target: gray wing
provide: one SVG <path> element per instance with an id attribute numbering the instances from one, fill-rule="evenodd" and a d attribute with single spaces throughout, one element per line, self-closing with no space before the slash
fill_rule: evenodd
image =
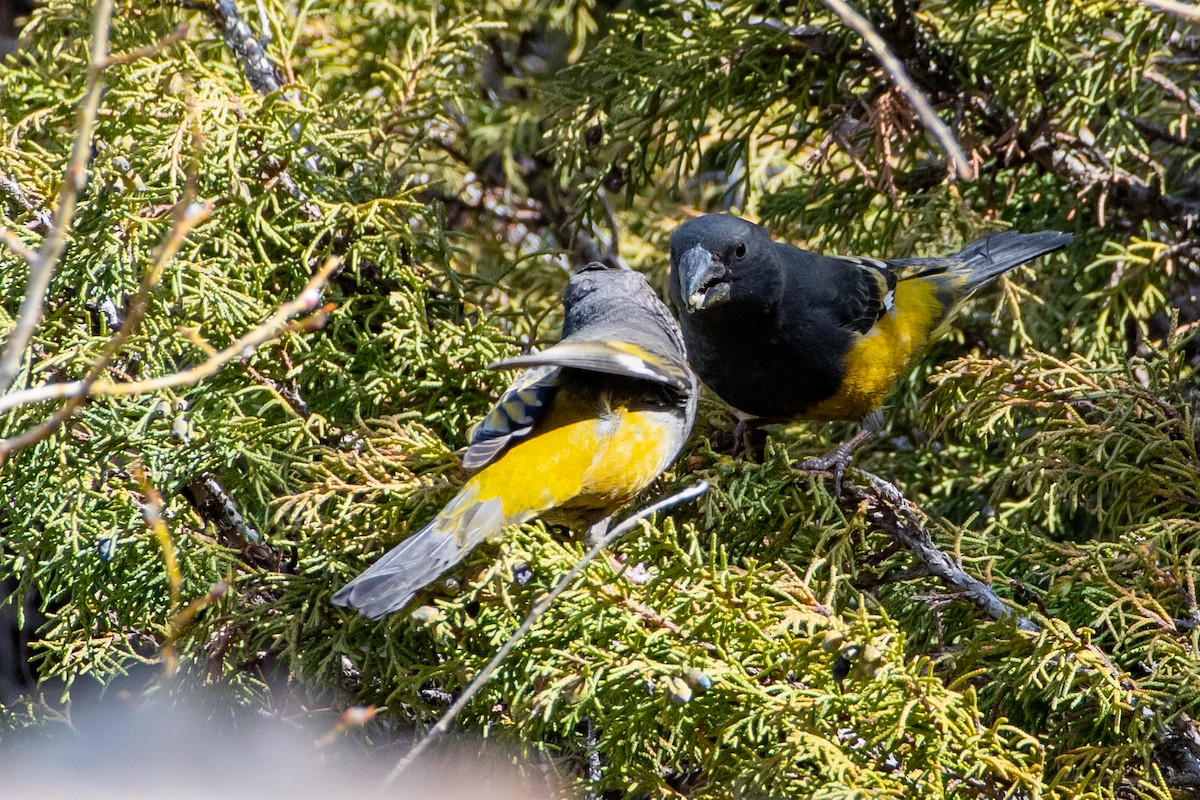
<path id="1" fill-rule="evenodd" d="M 609 339 L 605 340 L 565 340 L 540 352 L 502 360 L 489 365 L 494 369 L 526 368 L 500 398 L 492 409 L 472 431 L 468 448 L 463 460 L 464 468 L 475 469 L 485 466 L 498 456 L 509 443 L 528 434 L 560 385 L 563 368 L 635 378 L 666 386 L 682 394 L 692 392 L 692 379 L 688 366 L 677 359 L 666 357 L 627 341 Z"/>
<path id="2" fill-rule="evenodd" d="M 527 435 L 535 423 L 542 409 L 551 399 L 559 386 L 561 375 L 561 366 L 539 366 L 522 372 L 489 412 L 472 430 L 467 451 L 463 459 L 463 466 L 469 469 L 478 469 L 489 463 L 514 439 Z"/>
<path id="3" fill-rule="evenodd" d="M 665 385 L 681 392 L 689 391 L 692 385 L 688 367 L 678 359 L 667 357 L 631 342 L 617 339 L 568 339 L 541 352 L 512 358 L 493 363 L 490 368 L 502 369 L 515 367 L 552 366 L 565 367 L 600 373 L 630 377 Z"/>

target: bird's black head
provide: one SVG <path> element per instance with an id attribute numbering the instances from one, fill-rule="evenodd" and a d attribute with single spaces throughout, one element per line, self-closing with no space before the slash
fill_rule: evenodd
<path id="1" fill-rule="evenodd" d="M 670 241 L 671 260 L 670 295 L 679 311 L 694 314 L 743 299 L 769 301 L 773 292 L 777 291 L 781 281 L 769 234 L 761 226 L 731 215 L 712 214 L 695 218 L 681 225 L 673 234 Z"/>

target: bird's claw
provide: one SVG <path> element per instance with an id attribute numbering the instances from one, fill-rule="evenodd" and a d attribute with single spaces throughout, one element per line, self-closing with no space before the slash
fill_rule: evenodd
<path id="1" fill-rule="evenodd" d="M 749 438 L 754 428 L 748 419 L 738 417 L 733 432 L 733 443 L 731 452 L 731 456 L 735 458 L 744 452 L 749 452 L 750 448 Z"/>
<path id="2" fill-rule="evenodd" d="M 806 459 L 798 464 L 798 469 L 805 472 L 831 474 L 833 479 L 833 493 L 835 497 L 840 497 L 842 493 L 842 484 L 844 475 L 852 460 L 853 448 L 847 443 L 839 446 L 829 453 L 823 456 Z"/>
<path id="3" fill-rule="evenodd" d="M 823 456 L 806 459 L 798 464 L 800 471 L 824 473 L 832 475 L 834 486 L 834 497 L 840 497 L 842 493 L 842 487 L 844 475 L 851 463 L 853 452 L 865 441 L 875 435 L 875 431 L 865 425 L 850 439 Z"/>
<path id="4" fill-rule="evenodd" d="M 642 586 L 649 582 L 653 575 L 651 571 L 644 562 L 639 562 L 631 567 L 623 554 L 610 554 L 606 554 L 610 566 L 620 579 L 622 578 L 631 585 Z"/>

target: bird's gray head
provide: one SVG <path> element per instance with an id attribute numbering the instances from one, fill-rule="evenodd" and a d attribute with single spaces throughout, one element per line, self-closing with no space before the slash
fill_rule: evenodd
<path id="1" fill-rule="evenodd" d="M 610 267 L 598 262 L 592 262 L 578 269 L 569 282 L 563 296 L 564 316 L 563 337 L 578 334 L 586 329 L 635 337 L 634 329 L 652 333 L 653 337 L 665 336 L 668 343 L 681 342 L 677 324 L 667 308 L 660 300 L 643 275 L 626 268 Z M 664 352 L 670 352 L 669 346 Z"/>
<path id="2" fill-rule="evenodd" d="M 563 301 L 567 316 L 571 316 L 574 309 L 595 304 L 618 302 L 629 297 L 637 297 L 647 293 L 653 296 L 653 291 L 642 274 L 625 268 L 609 267 L 599 262 L 592 262 L 579 268 L 572 276 L 564 292 Z"/>
<path id="3" fill-rule="evenodd" d="M 772 284 L 778 279 L 762 273 L 776 270 L 770 235 L 760 226 L 732 215 L 714 214 L 695 218 L 681 225 L 673 234 L 670 241 L 671 276 L 669 288 L 672 300 L 680 311 L 692 314 L 717 307 L 739 298 L 739 283 L 749 278 L 757 293 L 765 283 Z"/>

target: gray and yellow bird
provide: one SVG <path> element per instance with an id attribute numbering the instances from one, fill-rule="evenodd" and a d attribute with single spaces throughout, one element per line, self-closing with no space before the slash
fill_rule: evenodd
<path id="1" fill-rule="evenodd" d="M 374 619 L 404 607 L 418 591 L 461 560 L 472 548 L 509 527 L 536 518 L 578 529 L 600 527 L 672 463 L 690 432 L 696 415 L 697 382 L 685 359 L 681 333 L 673 317 L 640 274 L 595 263 L 582 267 L 569 281 L 563 299 L 565 314 L 561 342 L 543 351 L 498 362 L 492 368 L 526 368 L 472 432 L 463 466 L 479 470 L 429 524 L 385 554 L 381 559 L 332 595 L 334 604 L 353 607 Z"/>

